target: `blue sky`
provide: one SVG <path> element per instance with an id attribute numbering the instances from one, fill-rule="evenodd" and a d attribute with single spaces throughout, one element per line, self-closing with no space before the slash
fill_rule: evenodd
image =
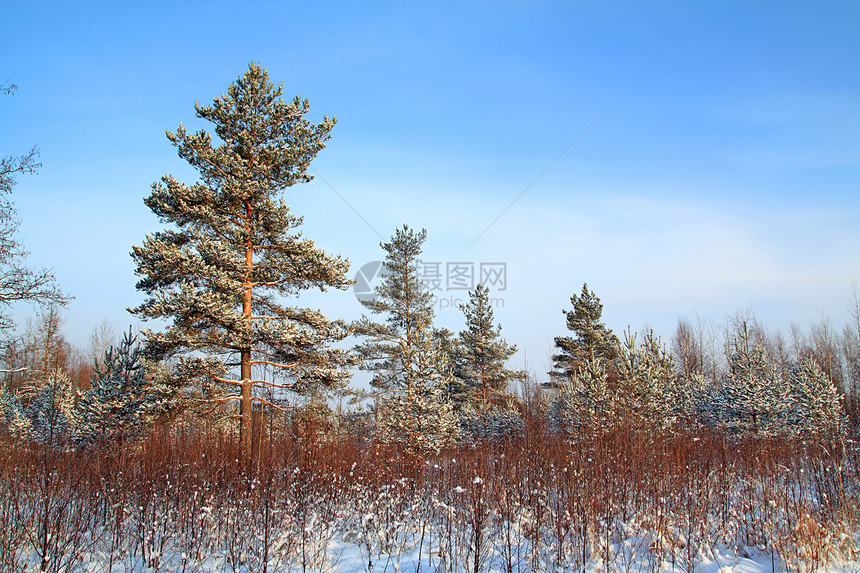
<path id="1" fill-rule="evenodd" d="M 76 297 L 67 314 L 67 334 L 80 345 L 106 316 L 119 332 L 134 319 L 123 310 L 140 302 L 129 251 L 161 226 L 141 201 L 161 174 L 195 178 L 163 135 L 181 122 L 193 129 L 207 127 L 194 117 L 193 102 L 210 102 L 254 60 L 267 67 L 272 78 L 311 101 L 311 118 L 338 117 L 332 140 L 312 165 L 322 178 L 289 191 L 286 202 L 306 218 L 305 234 L 330 251 L 348 255 L 355 269 L 381 256 L 378 243 L 402 223 L 428 228 L 427 262 L 505 262 L 508 280 L 497 315 L 509 340 L 527 351 L 530 367 L 545 372 L 553 336 L 564 334 L 563 310 L 585 281 L 603 299 L 607 324 L 617 331 L 651 325 L 667 340 L 680 317 L 720 322 L 738 310 L 752 309 L 769 327 L 808 326 L 825 316 L 841 329 L 853 285 L 860 285 L 860 34 L 860 4 L 773 2 L 545 2 L 404 4 L 253 2 L 120 3 L 6 2 L 0 14 L 6 25 L 0 40 L 0 79 L 19 84 L 17 94 L 0 98 L 1 154 L 16 154 L 38 144 L 43 165 L 38 175 L 20 178 L 14 193 L 33 265 L 54 267 L 60 285 Z M 350 292 L 303 297 L 337 317 L 356 318 L 362 310 Z M 460 330 L 458 311 L 439 307 L 438 324 Z M 447 300 L 465 298 L 464 291 L 439 292 Z"/>

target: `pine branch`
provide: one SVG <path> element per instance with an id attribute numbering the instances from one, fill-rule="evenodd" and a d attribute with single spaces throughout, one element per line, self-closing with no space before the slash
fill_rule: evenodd
<path id="1" fill-rule="evenodd" d="M 251 365 L 263 364 L 275 367 L 286 369 L 292 369 L 297 368 L 298 364 L 287 365 L 264 360 L 255 360 L 251 361 Z"/>

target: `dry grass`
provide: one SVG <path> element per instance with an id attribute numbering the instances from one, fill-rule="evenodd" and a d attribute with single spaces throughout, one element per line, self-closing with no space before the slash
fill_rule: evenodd
<path id="1" fill-rule="evenodd" d="M 199 428 L 159 428 L 140 444 L 90 453 L 62 452 L 27 444 L 5 443 L 0 461 L 0 570 L 12 573 L 27 570 L 198 571 L 214 560 L 226 571 L 320 570 L 337 565 L 337 547 L 359 550 L 367 569 L 378 570 L 416 553 L 429 569 L 483 571 L 491 568 L 510 572 L 581 568 L 586 563 L 602 562 L 610 570 L 627 571 L 644 564 L 654 572 L 665 562 L 692 572 L 718 546 L 776 551 L 784 566 L 810 570 L 839 554 L 853 556 L 860 459 L 857 448 L 776 440 L 733 441 L 712 433 L 655 434 L 616 428 L 606 432 L 587 429 L 566 440 L 549 433 L 539 419 L 529 421 L 523 439 L 457 448 L 424 458 L 332 429 L 332 425 L 305 419 L 270 424 L 259 437 L 260 457 L 250 469 L 239 464 L 235 436 Z"/>

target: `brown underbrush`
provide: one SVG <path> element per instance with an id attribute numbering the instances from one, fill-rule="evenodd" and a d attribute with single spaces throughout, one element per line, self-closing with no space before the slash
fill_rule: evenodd
<path id="1" fill-rule="evenodd" d="M 255 440 L 259 450 L 250 468 L 241 461 L 234 435 L 201 427 L 177 426 L 154 429 L 144 441 L 82 453 L 5 440 L 0 451 L 0 571 L 235 571 L 336 570 L 339 562 L 361 562 L 367 571 L 398 563 L 431 570 L 507 571 L 580 570 L 587 564 L 602 563 L 608 571 L 657 570 L 666 563 L 686 572 L 719 559 L 721 550 L 770 552 L 776 569 L 811 570 L 836 558 L 854 559 L 860 456 L 855 444 L 809 443 L 779 439 L 733 439 L 707 431 L 647 432 L 620 427 L 607 431 L 585 428 L 563 438 L 533 420 L 519 439 L 477 443 L 421 457 L 309 419 L 271 423 Z"/>

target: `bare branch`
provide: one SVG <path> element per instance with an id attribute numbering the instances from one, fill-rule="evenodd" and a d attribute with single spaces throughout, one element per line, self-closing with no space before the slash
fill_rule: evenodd
<path id="1" fill-rule="evenodd" d="M 210 399 L 195 398 L 194 401 L 200 403 L 223 403 L 232 400 L 237 400 L 241 399 L 241 395 L 232 395 L 220 398 Z"/>
<path id="2" fill-rule="evenodd" d="M 12 95 L 16 89 L 19 87 L 15 84 L 11 84 L 7 85 L 9 80 L 5 80 L 0 86 L 0 94 Z"/>
<path id="3" fill-rule="evenodd" d="M 271 366 L 285 369 L 289 369 L 296 368 L 297 364 L 290 365 L 282 364 L 265 360 L 256 360 L 251 362 L 252 365 L 263 364 Z"/>
<path id="4" fill-rule="evenodd" d="M 12 369 L 0 369 L 0 373 L 16 373 L 23 372 L 27 370 L 27 367 L 20 367 L 22 368 Z"/>
<path id="5" fill-rule="evenodd" d="M 280 406 L 273 403 L 269 401 L 259 397 L 252 397 L 252 401 L 256 401 L 267 405 L 273 408 L 282 412 L 295 411 L 298 409 L 293 406 Z"/>
<path id="6" fill-rule="evenodd" d="M 241 385 L 243 381 L 232 380 L 228 379 L 224 379 L 213 375 L 211 375 L 212 379 L 213 379 L 219 382 L 237 385 Z"/>

